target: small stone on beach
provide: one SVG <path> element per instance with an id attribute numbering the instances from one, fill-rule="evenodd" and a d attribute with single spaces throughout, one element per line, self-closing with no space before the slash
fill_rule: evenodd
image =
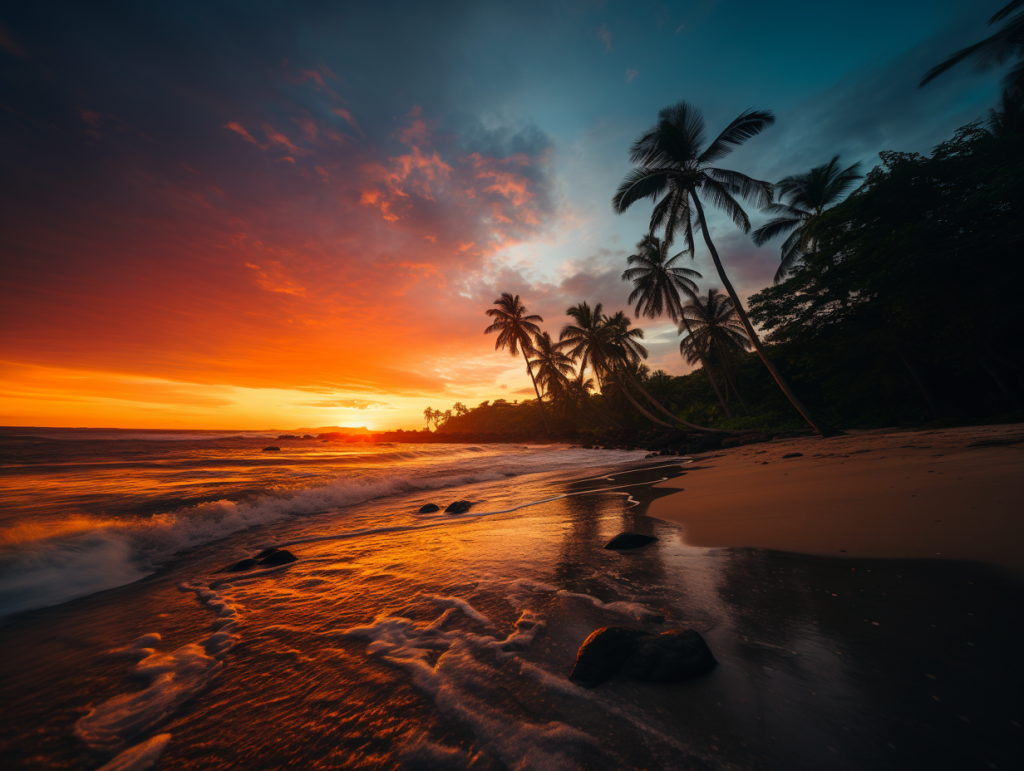
<path id="1" fill-rule="evenodd" d="M 429 503 L 424 505 L 419 509 L 419 513 L 431 513 L 439 511 L 440 507 L 433 503 Z"/>
<path id="2" fill-rule="evenodd" d="M 645 546 L 658 540 L 656 537 L 634 533 L 624 532 L 617 535 L 604 545 L 604 549 L 612 550 L 629 549 Z"/>
<path id="3" fill-rule="evenodd" d="M 445 509 L 445 513 L 454 514 L 461 514 L 467 512 L 472 505 L 472 502 L 465 500 L 453 502 Z"/>
<path id="4" fill-rule="evenodd" d="M 298 557 L 286 550 L 275 550 L 273 553 L 259 561 L 260 566 L 269 567 L 282 565 L 297 561 Z"/>

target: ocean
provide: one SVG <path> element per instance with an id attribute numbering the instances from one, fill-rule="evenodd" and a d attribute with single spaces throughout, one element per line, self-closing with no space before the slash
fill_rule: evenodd
<path id="1" fill-rule="evenodd" d="M 565 445 L 402 445 L 284 440 L 262 433 L 5 429 L 0 437 L 0 705 L 0 761 L 6 769 L 306 769 L 906 768 L 949 761 L 1006 763 L 1020 747 L 1005 729 L 1017 694 L 1004 666 L 1016 650 L 997 614 L 1021 595 L 981 565 L 897 561 L 834 560 L 745 549 L 706 549 L 687 546 L 683 529 L 644 514 L 661 480 L 700 471 L 701 458 L 644 458 L 645 452 L 587 450 Z M 694 682 L 657 684 L 617 677 L 590 689 L 568 679 L 579 644 L 594 630 L 611 624 L 657 633 L 686 625 L 704 635 L 720 666 Z M 232 573 L 224 568 L 272 547 L 291 551 L 298 561 Z M 659 539 L 644 549 L 613 553 L 602 545 L 623 530 Z M 464 514 L 446 514 L 443 508 L 460 499 L 472 504 Z M 430 502 L 441 511 L 419 513 Z"/>

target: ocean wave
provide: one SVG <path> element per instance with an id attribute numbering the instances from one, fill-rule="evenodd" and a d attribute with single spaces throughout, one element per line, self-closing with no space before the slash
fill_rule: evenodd
<path id="1" fill-rule="evenodd" d="M 17 612 L 53 605 L 139 580 L 178 554 L 239 532 L 299 516 L 324 513 L 349 505 L 419 490 L 435 489 L 500 479 L 502 474 L 493 470 L 465 474 L 438 476 L 397 475 L 373 479 L 345 479 L 284 494 L 264 495 L 250 501 L 218 500 L 136 520 L 75 518 L 73 528 L 63 528 L 55 534 L 47 528 L 16 527 L 0 531 L 0 615 L 0 620 Z"/>
<path id="2" fill-rule="evenodd" d="M 595 455 L 577 448 L 555 446 L 539 452 L 502 454 L 500 461 L 472 452 L 448 469 L 429 464 L 421 468 L 379 469 L 297 489 L 280 490 L 245 500 L 224 499 L 206 502 L 147 517 L 111 518 L 68 517 L 61 525 L 34 526 L 24 523 L 0 531 L 0 620 L 16 613 L 57 604 L 139 580 L 182 553 L 250 529 L 298 517 L 320 514 L 362 502 L 420 491 L 502 480 L 505 476 L 564 470 L 595 464 Z M 609 453 L 599 456 L 605 464 L 639 459 L 638 452 Z"/>

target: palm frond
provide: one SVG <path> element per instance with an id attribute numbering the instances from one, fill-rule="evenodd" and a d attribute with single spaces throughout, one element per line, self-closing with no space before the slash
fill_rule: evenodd
<path id="1" fill-rule="evenodd" d="M 775 121 L 774 114 L 769 110 L 748 109 L 730 123 L 699 157 L 699 164 L 708 165 L 717 161 L 724 157 L 735 148 L 772 125 Z"/>
<path id="2" fill-rule="evenodd" d="M 773 201 L 774 185 L 768 182 L 754 179 L 739 172 L 716 168 L 708 168 L 705 172 L 708 176 L 717 181 L 727 188 L 732 195 L 737 195 L 762 209 Z"/>
<path id="3" fill-rule="evenodd" d="M 727 189 L 716 180 L 706 177 L 701 188 L 704 197 L 711 206 L 720 210 L 732 219 L 735 224 L 745 233 L 749 232 L 750 228 L 749 218 L 741 206 L 732 196 Z"/>
<path id="4" fill-rule="evenodd" d="M 619 213 L 623 213 L 634 203 L 645 198 L 655 198 L 663 192 L 668 184 L 668 172 L 660 169 L 650 169 L 639 167 L 630 171 L 617 190 L 612 200 L 613 209 Z"/>

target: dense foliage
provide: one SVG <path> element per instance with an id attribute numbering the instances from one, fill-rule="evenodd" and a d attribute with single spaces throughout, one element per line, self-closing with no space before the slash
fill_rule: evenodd
<path id="1" fill-rule="evenodd" d="M 928 155 L 882 152 L 882 165 L 870 172 L 863 187 L 821 217 L 813 232 L 818 248 L 788 280 L 750 297 L 751 316 L 768 332 L 773 351 L 809 401 L 826 411 L 826 419 L 848 424 L 902 422 L 930 416 L 953 419 L 990 416 L 1020 409 L 1024 384 L 1021 354 L 1022 317 L 1017 303 L 1024 274 L 1024 139 L 1020 132 L 999 137 L 970 125 Z"/>

